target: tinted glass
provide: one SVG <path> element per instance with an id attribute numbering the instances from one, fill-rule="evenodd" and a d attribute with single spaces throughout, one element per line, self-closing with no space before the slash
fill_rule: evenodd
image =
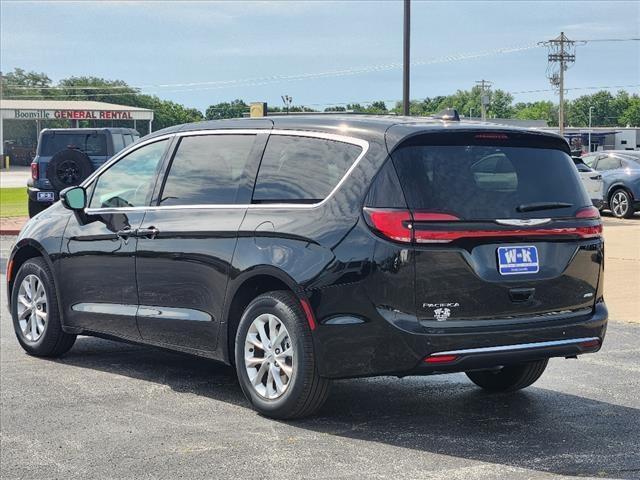
<path id="1" fill-rule="evenodd" d="M 619 159 L 615 157 L 610 157 L 608 156 L 603 158 L 598 161 L 596 169 L 603 171 L 615 169 L 620 168 L 621 164 Z"/>
<path id="2" fill-rule="evenodd" d="M 361 152 L 361 148 L 355 145 L 329 140 L 305 137 L 272 135 L 269 139 L 260 167 L 253 196 L 254 202 L 275 202 L 279 201 L 294 202 L 315 202 L 324 199 L 334 188 Z"/>
<path id="3" fill-rule="evenodd" d="M 79 150 L 90 156 L 107 156 L 106 135 L 95 133 L 51 133 L 42 136 L 42 144 L 40 148 L 40 155 L 47 156 L 52 156 L 61 151 L 70 148 Z"/>
<path id="4" fill-rule="evenodd" d="M 578 208 L 591 204 L 584 192 L 576 169 L 571 159 L 566 153 L 553 149 L 471 145 L 467 146 L 410 146 L 399 149 L 392 155 L 409 207 L 413 209 L 452 214 L 462 219 L 526 218 L 531 217 L 572 216 Z M 571 207 L 548 210 L 520 212 L 516 207 L 539 202 L 559 202 L 571 204 Z"/>
<path id="5" fill-rule="evenodd" d="M 142 147 L 125 156 L 100 175 L 95 185 L 90 206 L 92 208 L 121 207 L 135 207 L 148 205 L 153 188 L 159 163 L 162 158 L 168 144 L 168 140 L 163 140 Z"/>
<path id="6" fill-rule="evenodd" d="M 113 133 L 112 136 L 114 151 L 114 153 L 116 153 L 123 149 L 125 145 L 123 135 L 119 133 Z"/>
<path id="7" fill-rule="evenodd" d="M 256 135 L 209 135 L 185 137 L 181 140 L 171 165 L 161 198 L 161 205 L 228 204 L 243 203 L 238 201 L 238 194 L 243 184 L 245 170 Z"/>
<path id="8" fill-rule="evenodd" d="M 126 146 L 132 143 L 133 143 L 133 136 L 130 134 L 123 134 L 124 141 L 125 145 Z"/>
<path id="9" fill-rule="evenodd" d="M 572 157 L 572 161 L 573 160 L 576 167 L 579 172 L 591 172 L 591 168 L 586 165 L 582 160 L 581 158 L 577 157 Z"/>
<path id="10" fill-rule="evenodd" d="M 595 162 L 599 157 L 599 155 L 597 154 L 589 154 L 581 157 L 582 161 L 588 166 L 592 167 Z"/>

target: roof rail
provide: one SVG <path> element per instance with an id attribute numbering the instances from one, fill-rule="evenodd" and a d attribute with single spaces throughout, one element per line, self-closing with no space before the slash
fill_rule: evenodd
<path id="1" fill-rule="evenodd" d="M 460 121 L 460 117 L 456 109 L 450 108 L 446 108 L 435 115 L 431 118 L 447 121 Z"/>

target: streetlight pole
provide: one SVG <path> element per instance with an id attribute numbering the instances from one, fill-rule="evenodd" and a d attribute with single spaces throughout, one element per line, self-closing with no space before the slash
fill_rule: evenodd
<path id="1" fill-rule="evenodd" d="M 408 116 L 410 113 L 410 92 L 409 94 L 410 86 L 410 0 L 404 0 L 404 17 L 403 40 L 403 115 Z"/>
<path id="2" fill-rule="evenodd" d="M 590 108 L 589 106 L 589 123 L 588 142 L 588 151 L 590 154 L 591 150 L 591 138 L 592 118 L 592 112 L 594 108 L 592 105 Z"/>

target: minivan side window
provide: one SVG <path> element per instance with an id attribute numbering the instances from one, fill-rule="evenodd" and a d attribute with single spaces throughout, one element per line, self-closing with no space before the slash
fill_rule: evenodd
<path id="1" fill-rule="evenodd" d="M 315 203 L 326 198 L 342 178 L 361 152 L 361 147 L 343 142 L 311 137 L 280 135 L 270 135 L 259 170 L 253 196 L 254 203 L 285 202 Z"/>
<path id="2" fill-rule="evenodd" d="M 90 208 L 113 208 L 145 206 L 149 204 L 159 164 L 169 143 L 166 139 L 142 147 L 133 151 L 119 160 L 102 173 L 95 184 L 91 201 L 89 205 Z"/>
<path id="3" fill-rule="evenodd" d="M 242 202 L 238 197 L 246 180 L 245 170 L 255 139 L 255 135 L 222 134 L 216 135 L 189 136 L 182 138 L 175 154 L 161 195 L 160 205 L 220 205 L 242 203 L 247 203 L 250 192 Z"/>

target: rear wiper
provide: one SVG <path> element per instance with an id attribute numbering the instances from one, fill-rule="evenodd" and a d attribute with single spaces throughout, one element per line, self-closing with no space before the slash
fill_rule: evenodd
<path id="1" fill-rule="evenodd" d="M 533 202 L 519 205 L 516 209 L 519 212 L 527 212 L 545 210 L 573 207 L 573 204 L 564 202 Z"/>

